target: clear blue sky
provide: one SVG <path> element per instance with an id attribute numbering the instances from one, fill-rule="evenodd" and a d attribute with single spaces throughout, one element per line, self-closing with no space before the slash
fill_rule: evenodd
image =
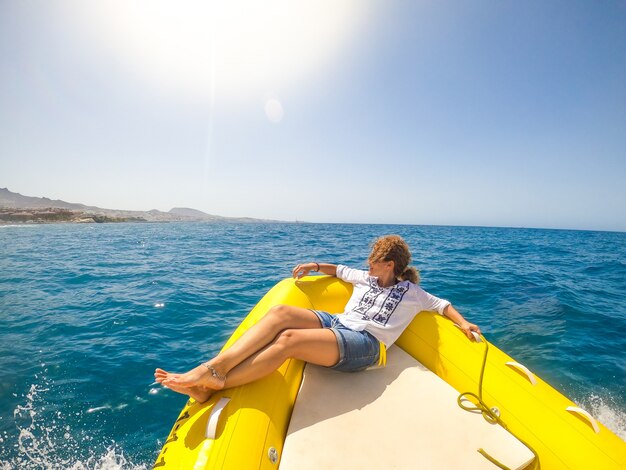
<path id="1" fill-rule="evenodd" d="M 0 186 L 26 195 L 44 196 L 108 208 L 144 210 L 192 207 L 212 214 L 306 221 L 511 226 L 626 230 L 626 1 L 362 1 L 262 2 L 64 1 L 30 2 L 3 0 L 0 6 Z"/>

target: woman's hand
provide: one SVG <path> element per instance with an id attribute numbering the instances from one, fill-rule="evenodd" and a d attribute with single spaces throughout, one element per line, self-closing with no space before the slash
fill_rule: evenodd
<path id="1" fill-rule="evenodd" d="M 480 328 L 476 325 L 472 323 L 465 321 L 466 322 L 461 322 L 459 325 L 460 328 L 470 340 L 474 341 L 476 340 L 472 332 L 474 332 L 480 335 L 481 333 Z"/>
<path id="2" fill-rule="evenodd" d="M 292 274 L 293 278 L 299 279 L 309 274 L 313 270 L 318 270 L 320 266 L 316 263 L 305 263 L 303 264 L 299 264 L 293 269 Z"/>
<path id="3" fill-rule="evenodd" d="M 465 334 L 470 340 L 475 341 L 476 339 L 472 332 L 474 332 L 480 335 L 481 333 L 480 328 L 476 325 L 467 321 L 450 303 L 448 306 L 446 306 L 443 312 L 445 316 L 452 320 Z"/>

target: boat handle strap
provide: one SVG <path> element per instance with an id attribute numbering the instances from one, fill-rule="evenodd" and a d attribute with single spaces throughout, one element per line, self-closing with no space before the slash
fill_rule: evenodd
<path id="1" fill-rule="evenodd" d="M 601 431 L 597 421 L 585 410 L 581 408 L 573 406 L 570 406 L 565 409 L 572 413 L 577 414 L 587 419 L 587 420 L 597 435 Z"/>
<path id="2" fill-rule="evenodd" d="M 519 371 L 526 375 L 526 376 L 532 385 L 534 386 L 538 383 L 534 375 L 528 368 L 521 364 L 517 362 L 516 362 L 511 361 L 506 363 L 506 365 L 518 370 Z"/>
<path id="3" fill-rule="evenodd" d="M 220 415 L 230 400 L 230 398 L 226 397 L 222 397 L 213 407 L 210 413 L 205 433 L 205 437 L 209 439 L 215 439 L 216 431 L 219 420 Z"/>

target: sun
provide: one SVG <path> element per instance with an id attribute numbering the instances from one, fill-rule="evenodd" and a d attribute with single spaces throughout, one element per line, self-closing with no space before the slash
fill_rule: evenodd
<path id="1" fill-rule="evenodd" d="M 276 123 L 280 122 L 283 118 L 284 114 L 284 110 L 282 104 L 277 98 L 271 98 L 266 101 L 265 106 L 265 111 L 268 118 L 271 122 Z"/>
<path id="2" fill-rule="evenodd" d="M 182 93 L 196 99 L 208 98 L 212 91 L 224 96 L 239 99 L 304 81 L 314 72 L 328 66 L 348 48 L 367 15 L 363 3 L 357 0 L 296 2 L 284 0 L 254 1 L 212 1 L 114 0 L 105 2 L 75 2 L 66 14 L 84 36 L 97 43 L 104 53 L 112 54 L 116 62 L 138 79 L 163 92 Z"/>

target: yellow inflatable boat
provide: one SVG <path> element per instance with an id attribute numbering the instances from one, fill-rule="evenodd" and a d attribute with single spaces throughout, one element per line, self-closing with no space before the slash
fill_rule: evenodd
<path id="1" fill-rule="evenodd" d="M 626 443 L 567 398 L 494 346 L 484 342 L 471 342 L 445 317 L 429 312 L 420 312 L 387 354 L 387 367 L 351 374 L 306 364 L 296 360 L 288 360 L 273 374 L 257 382 L 215 393 L 208 402 L 200 404 L 190 399 L 181 412 L 155 463 L 155 468 L 176 469 L 276 469 L 364 468 L 493 469 L 626 469 Z M 287 278 L 270 290 L 243 321 L 223 348 L 228 347 L 275 304 L 287 304 L 341 313 L 353 287 L 331 276 L 310 276 L 297 281 Z M 460 391 L 474 392 L 463 397 L 456 402 Z M 481 410 L 478 395 L 486 408 Z"/>

